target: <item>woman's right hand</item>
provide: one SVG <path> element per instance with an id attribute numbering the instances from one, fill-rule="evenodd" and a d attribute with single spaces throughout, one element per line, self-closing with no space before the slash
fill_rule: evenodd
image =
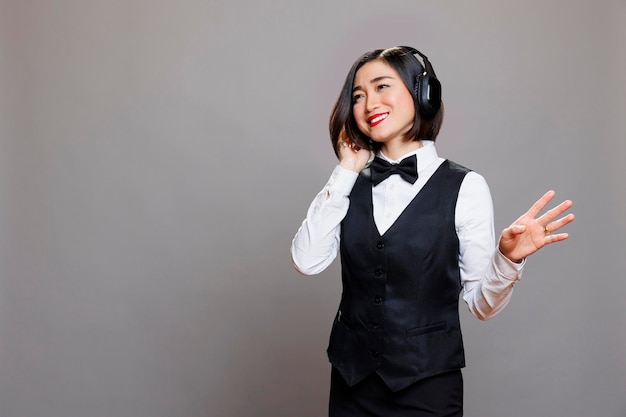
<path id="1" fill-rule="evenodd" d="M 349 139 L 345 133 L 345 131 L 342 131 L 337 142 L 339 158 L 339 165 L 345 169 L 351 170 L 360 173 L 365 167 L 370 158 L 371 154 L 370 150 L 361 148 Z"/>

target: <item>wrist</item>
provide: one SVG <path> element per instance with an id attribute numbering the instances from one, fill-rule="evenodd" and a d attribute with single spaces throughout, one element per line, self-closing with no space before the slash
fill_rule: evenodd
<path id="1" fill-rule="evenodd" d="M 359 163 L 354 162 L 340 161 L 339 166 L 340 166 L 345 169 L 348 170 L 358 173 L 361 173 L 359 172 L 363 169 L 359 169 L 358 164 Z"/>
<path id="2" fill-rule="evenodd" d="M 516 264 L 521 264 L 524 262 L 525 258 L 521 258 L 519 259 L 515 257 L 503 250 L 501 246 L 498 246 L 498 251 L 502 256 L 503 257 L 509 261 Z"/>

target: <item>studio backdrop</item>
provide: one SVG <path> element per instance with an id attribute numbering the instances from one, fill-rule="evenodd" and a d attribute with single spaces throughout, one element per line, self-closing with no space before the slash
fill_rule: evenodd
<path id="1" fill-rule="evenodd" d="M 207 0 L 153 1 L 0 0 L 0 417 L 317 417 L 326 415 L 330 374 L 325 349 L 341 290 L 338 263 L 316 277 L 301 277 L 292 266 L 288 248 L 312 198 L 324 185 L 336 163 L 328 135 L 328 117 L 351 64 L 364 50 L 408 44 L 427 54 L 442 84 L 446 115 L 437 143 L 439 153 L 484 175 L 493 194 L 497 234 L 549 189 L 557 190 L 557 200 L 572 199 L 577 220 L 567 228 L 571 238 L 530 258 L 510 305 L 493 320 L 478 322 L 461 306 L 468 367 L 464 370 L 467 417 L 622 417 L 626 415 L 626 321 L 624 272 L 626 115 L 626 6 L 623 0 L 338 1 L 299 2 L 280 0 L 266 2 Z"/>

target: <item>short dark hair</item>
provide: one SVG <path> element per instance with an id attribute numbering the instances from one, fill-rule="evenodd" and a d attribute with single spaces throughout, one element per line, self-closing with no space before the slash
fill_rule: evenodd
<path id="1" fill-rule="evenodd" d="M 420 116 L 415 86 L 416 80 L 424 71 L 423 66 L 409 49 L 401 46 L 384 49 L 378 49 L 362 54 L 355 62 L 350 70 L 337 100 L 330 115 L 329 128 L 332 145 L 335 152 L 338 157 L 338 143 L 340 134 L 344 130 L 348 137 L 359 147 L 376 151 L 380 149 L 381 145 L 362 133 L 357 126 L 353 113 L 353 102 L 352 91 L 356 73 L 364 64 L 376 60 L 381 60 L 397 71 L 405 85 L 412 95 L 415 107 L 415 117 L 413 126 L 406 134 L 405 139 L 415 141 L 424 139 L 435 140 L 438 134 L 443 120 L 444 111 L 443 104 L 432 118 L 426 119 Z"/>

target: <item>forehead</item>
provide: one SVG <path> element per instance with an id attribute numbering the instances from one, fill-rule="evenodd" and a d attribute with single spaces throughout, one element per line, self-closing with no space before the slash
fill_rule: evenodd
<path id="1" fill-rule="evenodd" d="M 358 69 L 355 76 L 353 87 L 369 83 L 378 78 L 383 77 L 389 77 L 399 79 L 399 75 L 396 70 L 384 61 L 380 59 L 376 59 L 365 64 Z"/>

